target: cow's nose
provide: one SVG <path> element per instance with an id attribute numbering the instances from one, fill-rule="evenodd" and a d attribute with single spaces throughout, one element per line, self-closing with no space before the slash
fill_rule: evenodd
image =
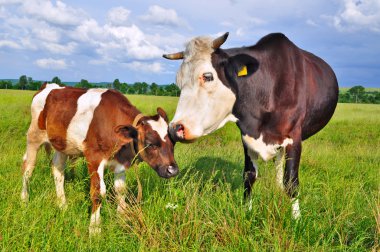
<path id="1" fill-rule="evenodd" d="M 176 176 L 179 172 L 179 170 L 177 166 L 168 166 L 167 170 L 168 174 L 172 177 L 172 176 Z"/>
<path id="2" fill-rule="evenodd" d="M 180 123 L 171 123 L 169 127 L 169 132 L 171 139 L 175 142 L 179 140 L 184 139 L 184 126 Z"/>

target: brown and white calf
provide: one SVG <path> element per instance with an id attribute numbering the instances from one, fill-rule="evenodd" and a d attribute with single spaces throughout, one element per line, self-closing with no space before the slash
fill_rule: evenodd
<path id="1" fill-rule="evenodd" d="M 92 211 L 89 232 L 93 233 L 100 232 L 100 217 L 101 197 L 105 197 L 106 189 L 103 178 L 104 170 L 108 165 L 114 172 L 114 185 L 118 202 L 118 211 L 122 211 L 125 200 L 125 169 L 130 167 L 136 155 L 138 159 L 147 162 L 161 177 L 168 178 L 178 175 L 178 167 L 174 158 L 174 145 L 168 135 L 168 119 L 166 113 L 161 108 L 157 109 L 157 116 L 143 116 L 139 110 L 131 104 L 125 96 L 115 90 L 101 89 L 83 89 L 68 87 L 61 87 L 56 84 L 47 84 L 36 93 L 32 101 L 31 110 L 32 119 L 27 135 L 27 149 L 23 159 L 23 186 L 21 197 L 23 201 L 27 202 L 29 197 L 28 188 L 28 183 L 35 166 L 37 151 L 42 144 L 52 145 L 55 151 L 52 167 L 59 207 L 66 207 L 66 200 L 64 192 L 64 165 L 68 156 L 82 156 L 86 158 L 91 179 L 91 187 L 90 191 L 92 203 Z"/>

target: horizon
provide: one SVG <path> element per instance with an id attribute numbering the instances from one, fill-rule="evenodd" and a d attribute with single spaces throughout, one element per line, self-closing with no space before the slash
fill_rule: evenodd
<path id="1" fill-rule="evenodd" d="M 119 80 L 121 83 L 132 84 L 139 82 L 143 83 L 144 82 L 148 84 L 156 83 L 157 85 L 162 86 L 174 84 L 176 84 L 175 82 L 167 83 L 159 83 L 155 82 L 139 81 L 130 82 L 120 81 L 120 78 Z M 375 88 L 376 89 L 380 89 L 380 87 L 372 86 L 366 86 L 359 84 L 355 84 L 357 85 L 347 86 L 340 86 L 339 84 L 339 89 L 351 88 L 355 86 L 361 86 L 365 88 L 366 89 L 371 89 Z M 93 84 L 111 84 L 114 82 L 112 81 L 104 81 L 94 82 L 90 80 L 86 80 L 90 83 Z M 18 78 L 0 78 L 0 81 L 5 80 L 17 81 L 20 79 Z M 67 81 L 61 80 L 61 83 L 65 84 L 66 83 L 78 83 L 81 81 Z M 44 82 L 52 83 L 51 81 L 43 80 L 39 80 L 33 79 L 33 81 L 37 81 Z M 26 76 L 29 77 L 33 77 L 31 76 Z"/>

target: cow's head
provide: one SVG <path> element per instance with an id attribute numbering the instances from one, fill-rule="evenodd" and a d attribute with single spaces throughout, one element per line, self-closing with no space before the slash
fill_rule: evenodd
<path id="1" fill-rule="evenodd" d="M 121 139 L 128 143 L 133 139 L 134 148 L 140 158 L 151 166 L 158 174 L 160 176 L 164 178 L 169 178 L 177 175 L 179 171 L 177 164 L 174 158 L 174 143 L 169 136 L 168 131 L 168 118 L 164 110 L 160 108 L 157 108 L 157 115 L 151 116 L 145 116 L 138 120 L 135 127 L 131 125 L 122 125 L 117 127 L 116 131 Z"/>
<path id="2" fill-rule="evenodd" d="M 168 59 L 184 59 L 176 76 L 176 82 L 181 90 L 181 93 L 174 118 L 170 124 L 169 129 L 172 138 L 176 141 L 187 142 L 208 134 L 223 126 L 227 121 L 236 121 L 236 119 L 232 114 L 232 110 L 236 99 L 236 95 L 226 83 L 227 77 L 223 68 L 229 68 L 231 63 L 219 48 L 227 40 L 228 33 L 214 40 L 208 37 L 198 37 L 193 39 L 188 43 L 184 52 L 162 55 Z M 219 58 L 224 56 L 224 59 L 215 61 L 216 54 L 220 55 Z"/>

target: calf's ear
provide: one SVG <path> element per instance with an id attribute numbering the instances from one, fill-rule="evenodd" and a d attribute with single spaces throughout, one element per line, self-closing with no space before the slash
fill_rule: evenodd
<path id="1" fill-rule="evenodd" d="M 159 115 L 168 123 L 169 120 L 168 119 L 166 112 L 160 107 L 158 107 L 157 110 L 158 115 Z"/>
<path id="2" fill-rule="evenodd" d="M 132 139 L 137 139 L 138 133 L 137 129 L 135 128 L 131 125 L 120 125 L 115 128 L 115 131 L 118 136 L 123 142 L 125 144 L 130 142 L 134 140 Z"/>

